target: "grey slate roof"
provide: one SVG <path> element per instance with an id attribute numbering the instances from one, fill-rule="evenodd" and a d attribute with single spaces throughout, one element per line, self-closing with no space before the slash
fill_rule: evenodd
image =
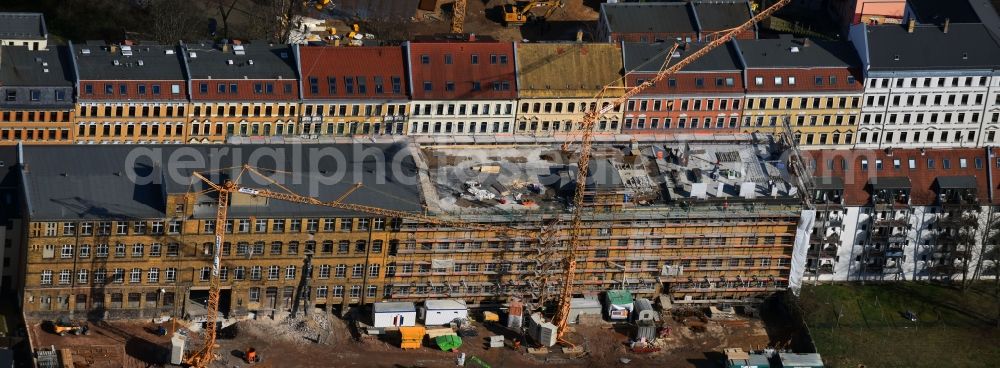
<path id="1" fill-rule="evenodd" d="M 266 169 L 296 172 L 303 175 L 297 179 L 285 174 L 274 174 L 273 179 L 286 182 L 285 186 L 299 194 L 317 197 L 324 201 L 333 201 L 352 187 L 356 181 L 364 185 L 349 195 L 343 202 L 406 211 L 420 211 L 420 192 L 414 178 L 416 170 L 407 147 L 402 145 L 360 145 L 341 144 L 337 145 L 241 145 L 215 146 L 195 145 L 105 146 L 24 146 L 26 192 L 31 219 L 41 220 L 131 218 L 164 218 L 165 194 L 182 193 L 208 188 L 202 182 L 192 185 L 190 172 L 207 170 L 203 166 L 216 161 L 219 169 L 240 166 L 256 155 L 264 154 L 261 159 L 254 158 L 253 165 Z M 229 211 L 231 216 L 353 216 L 358 214 L 325 207 L 272 200 L 256 205 L 233 201 Z M 210 218 L 215 216 L 214 197 L 201 196 L 195 209 L 195 217 Z M 239 182 L 249 187 L 282 190 L 262 180 L 249 180 L 245 177 Z M 235 176 L 239 171 L 221 171 L 209 178 L 218 183 Z M 203 161 L 193 169 L 172 162 L 193 162 L 193 156 Z M 316 182 L 318 176 L 331 177 L 342 174 L 342 179 Z M 149 178 L 136 184 L 130 177 Z M 182 155 L 176 161 L 169 161 L 171 155 Z M 136 158 L 129 162 L 130 154 Z"/>
<path id="2" fill-rule="evenodd" d="M 186 44 L 184 53 L 192 79 L 296 79 L 295 64 L 292 49 L 287 45 L 270 45 L 264 42 L 236 45 L 229 45 L 229 50 L 224 52 L 221 47 L 207 42 L 206 43 Z M 191 53 L 195 53 L 195 57 L 191 57 Z"/>
<path id="3" fill-rule="evenodd" d="M 748 68 L 803 68 L 826 67 L 860 67 L 861 63 L 856 51 L 851 43 L 847 41 L 832 41 L 807 39 L 794 39 L 788 37 L 776 39 L 738 40 L 740 50 Z"/>
<path id="4" fill-rule="evenodd" d="M 47 39 L 47 29 L 45 23 L 43 14 L 39 13 L 0 12 L 0 38 L 15 39 L 33 39 L 42 40 Z"/>
<path id="5" fill-rule="evenodd" d="M 815 189 L 822 190 L 844 190 L 844 181 L 842 177 L 822 176 L 824 177 L 817 177 L 814 179 L 815 185 Z"/>
<path id="6" fill-rule="evenodd" d="M 623 47 L 625 72 L 655 72 L 659 70 L 674 42 L 648 43 L 625 43 Z M 734 45 L 731 41 L 724 47 L 719 47 L 682 69 L 681 72 L 690 71 L 739 71 L 743 67 Z M 689 43 L 685 49 L 678 49 L 682 58 L 704 47 L 704 43 Z M 674 62 L 680 59 L 675 59 Z"/>
<path id="7" fill-rule="evenodd" d="M 889 25 L 867 26 L 867 32 L 870 66 L 871 71 L 943 70 L 968 69 L 992 69 L 1000 66 L 1000 46 L 983 24 L 951 24 L 948 33 L 943 33 L 941 27 L 930 25 L 918 25 L 912 34 L 907 32 L 906 25 Z"/>
<path id="8" fill-rule="evenodd" d="M 617 3 L 613 4 L 605 3 L 601 4 L 601 10 L 605 15 L 612 32 L 627 33 L 652 32 L 664 33 L 697 32 L 705 31 L 710 32 L 723 30 L 735 27 L 747 21 L 751 16 L 749 6 L 745 0 L 712 0 L 710 1 L 675 2 Z"/>
<path id="9" fill-rule="evenodd" d="M 869 184 L 875 189 L 908 189 L 912 187 L 909 177 L 873 177 L 869 179 Z"/>
<path id="10" fill-rule="evenodd" d="M 178 46 L 168 45 L 148 45 L 116 46 L 117 50 L 112 53 L 110 45 L 90 43 L 77 45 L 70 43 L 77 66 L 80 80 L 184 80 L 185 76 Z M 114 65 L 117 59 L 119 65 Z"/>
<path id="11" fill-rule="evenodd" d="M 68 47 L 63 46 L 52 46 L 45 50 L 31 50 L 23 46 L 1 46 L 0 51 L 0 85 L 7 86 L 72 86 L 74 82 Z"/>
<path id="12" fill-rule="evenodd" d="M 693 2 L 698 21 L 702 30 L 711 31 L 718 31 L 736 27 L 744 23 L 752 17 L 748 3 L 744 0 L 738 0 L 726 1 L 715 0 L 711 1 L 697 1 Z"/>
<path id="13" fill-rule="evenodd" d="M 938 187 L 942 189 L 975 189 L 978 187 L 976 177 L 974 176 L 940 176 L 936 178 Z"/>
<path id="14" fill-rule="evenodd" d="M 647 32 L 697 32 L 695 17 L 686 3 L 619 3 L 615 4 L 601 3 L 601 10 L 605 16 L 612 32 L 628 33 Z"/>

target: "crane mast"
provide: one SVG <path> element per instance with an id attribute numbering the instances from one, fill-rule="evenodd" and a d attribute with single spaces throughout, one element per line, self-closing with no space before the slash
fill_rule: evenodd
<path id="1" fill-rule="evenodd" d="M 451 24 L 451 33 L 459 34 L 464 32 L 464 25 L 467 6 L 467 0 L 456 0 L 453 5 L 453 16 Z"/>
<path id="2" fill-rule="evenodd" d="M 567 330 L 575 278 L 577 250 L 581 237 L 584 196 L 590 163 L 594 124 L 601 116 L 616 109 L 633 97 L 685 67 L 706 54 L 730 41 L 740 33 L 750 29 L 759 22 L 768 17 L 792 0 L 779 0 L 738 27 L 710 35 L 714 39 L 698 50 L 673 65 L 668 66 L 669 60 L 679 45 L 674 45 L 661 69 L 656 76 L 635 87 L 626 90 L 625 93 L 605 105 L 600 104 L 602 98 L 611 88 L 617 88 L 612 85 L 605 86 L 596 98 L 597 103 L 584 114 L 581 126 L 582 134 L 579 154 L 576 184 L 573 200 L 574 209 L 570 229 L 570 237 L 563 268 L 562 288 L 558 300 L 557 310 L 552 320 L 557 329 L 557 336 L 559 340 L 565 341 L 564 337 Z"/>

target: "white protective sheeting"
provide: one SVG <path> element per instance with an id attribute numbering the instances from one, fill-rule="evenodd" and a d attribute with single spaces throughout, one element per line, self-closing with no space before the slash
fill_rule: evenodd
<path id="1" fill-rule="evenodd" d="M 796 236 L 794 242 L 789 279 L 789 287 L 795 295 L 798 295 L 801 289 L 803 276 L 806 268 L 807 258 L 807 254 L 809 247 L 809 240 L 815 224 L 816 214 L 816 210 L 802 210 L 799 223 L 796 232 Z"/>

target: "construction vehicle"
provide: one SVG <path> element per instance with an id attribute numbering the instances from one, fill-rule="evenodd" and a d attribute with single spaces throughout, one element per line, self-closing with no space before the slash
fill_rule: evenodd
<path id="1" fill-rule="evenodd" d="M 744 23 L 734 28 L 710 34 L 705 38 L 710 41 L 700 49 L 671 65 L 672 56 L 681 45 L 675 44 L 671 50 L 665 54 L 666 58 L 656 76 L 634 87 L 627 87 L 625 92 L 608 103 L 603 101 L 609 90 L 619 88 L 615 82 L 607 85 L 598 93 L 590 107 L 584 114 L 580 125 L 582 133 L 580 141 L 577 178 L 587 178 L 593 140 L 593 129 L 599 118 L 625 104 L 628 100 L 690 64 L 736 37 L 740 33 L 752 28 L 756 24 L 769 17 L 775 12 L 788 4 L 791 0 L 778 0 L 772 5 L 754 16 Z M 576 273 L 577 251 L 582 235 L 582 218 L 584 210 L 584 196 L 587 180 L 577 180 L 572 204 L 573 212 L 569 231 L 570 237 L 563 259 L 563 273 L 561 282 L 562 288 L 557 300 L 556 312 L 551 323 L 557 327 L 556 340 L 572 346 L 564 337 L 567 332 Z M 563 151 L 568 153 L 572 139 L 568 138 L 563 144 Z"/>
<path id="2" fill-rule="evenodd" d="M 464 26 L 465 18 L 467 7 L 467 0 L 456 0 L 453 5 L 453 16 L 451 26 L 451 33 L 460 34 L 464 32 Z"/>
<path id="3" fill-rule="evenodd" d="M 52 326 L 53 332 L 61 336 L 65 336 L 69 334 L 75 335 L 88 334 L 88 327 L 82 324 L 71 321 L 65 316 L 61 316 L 51 322 Z"/>
<path id="4" fill-rule="evenodd" d="M 519 27 L 530 21 L 547 19 L 550 16 L 558 9 L 564 6 L 562 0 L 537 0 L 533 1 L 518 1 L 513 4 L 507 4 L 502 6 L 502 10 L 504 15 L 504 24 L 509 27 Z M 533 10 L 537 8 L 545 8 L 544 14 L 536 15 Z"/>

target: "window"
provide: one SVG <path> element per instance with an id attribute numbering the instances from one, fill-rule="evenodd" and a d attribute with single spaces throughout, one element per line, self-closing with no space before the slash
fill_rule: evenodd
<path id="1" fill-rule="evenodd" d="M 165 270 L 164 277 L 166 282 L 175 282 L 176 280 L 176 268 L 166 268 Z"/>
<path id="2" fill-rule="evenodd" d="M 40 283 L 42 285 L 51 285 L 52 283 L 52 271 L 50 270 L 43 270 L 41 274 L 41 278 Z"/>
<path id="3" fill-rule="evenodd" d="M 147 273 L 147 282 L 152 283 L 157 283 L 159 280 L 159 272 L 160 272 L 159 268 L 150 268 Z"/>
<path id="4" fill-rule="evenodd" d="M 764 83 L 764 78 L 762 77 L 755 77 L 755 85 L 760 86 L 762 86 Z"/>
<path id="5" fill-rule="evenodd" d="M 296 275 L 296 266 L 292 265 L 290 265 L 286 267 L 285 279 L 294 279 Z"/>
<path id="6" fill-rule="evenodd" d="M 138 243 L 133 245 L 133 248 L 132 257 L 142 257 L 144 254 L 144 244 Z"/>
<path id="7" fill-rule="evenodd" d="M 248 298 L 250 302 L 259 302 L 260 300 L 260 288 L 258 287 L 251 287 L 249 290 L 249 294 Z"/>
<path id="8" fill-rule="evenodd" d="M 339 278 L 343 278 L 346 277 L 346 265 L 342 264 L 340 264 L 335 267 L 335 277 Z"/>
<path id="9" fill-rule="evenodd" d="M 330 272 L 331 268 L 330 265 L 320 265 L 319 270 L 318 277 L 321 278 L 325 279 L 330 277 Z"/>
<path id="10" fill-rule="evenodd" d="M 78 254 L 80 258 L 89 258 L 90 254 L 90 245 L 86 244 L 81 244 L 83 245 L 80 245 Z"/>
<path id="11" fill-rule="evenodd" d="M 125 257 L 126 253 L 126 248 L 125 244 L 119 243 L 117 243 L 115 249 L 115 256 L 118 257 Z"/>
<path id="12" fill-rule="evenodd" d="M 279 266 L 273 265 L 269 266 L 268 277 L 269 280 L 277 280 L 279 276 L 280 269 Z"/>
<path id="13" fill-rule="evenodd" d="M 73 256 L 73 246 L 71 245 L 63 245 L 61 249 L 61 258 L 72 258 Z"/>
<path id="14" fill-rule="evenodd" d="M 59 284 L 62 285 L 66 285 L 70 284 L 71 280 L 71 271 L 69 270 L 62 270 L 61 272 L 60 270 L 59 280 Z"/>
<path id="15" fill-rule="evenodd" d="M 363 265 L 361 264 L 355 264 L 352 268 L 352 276 L 350 276 L 354 278 L 358 278 L 362 277 L 363 273 Z"/>
<path id="16" fill-rule="evenodd" d="M 78 275 L 77 283 L 80 284 L 86 284 L 88 281 L 88 270 L 84 269 L 80 269 L 79 271 L 78 269 Z"/>
<path id="17" fill-rule="evenodd" d="M 211 276 L 211 268 L 209 267 L 203 267 L 200 272 L 200 281 L 209 281 L 209 280 Z"/>
<path id="18" fill-rule="evenodd" d="M 477 54 L 472 54 L 470 57 L 470 62 L 472 65 L 476 65 L 479 64 L 479 55 Z"/>
<path id="19" fill-rule="evenodd" d="M 430 64 L 430 56 L 425 54 L 420 56 L 420 60 L 421 64 Z"/>

